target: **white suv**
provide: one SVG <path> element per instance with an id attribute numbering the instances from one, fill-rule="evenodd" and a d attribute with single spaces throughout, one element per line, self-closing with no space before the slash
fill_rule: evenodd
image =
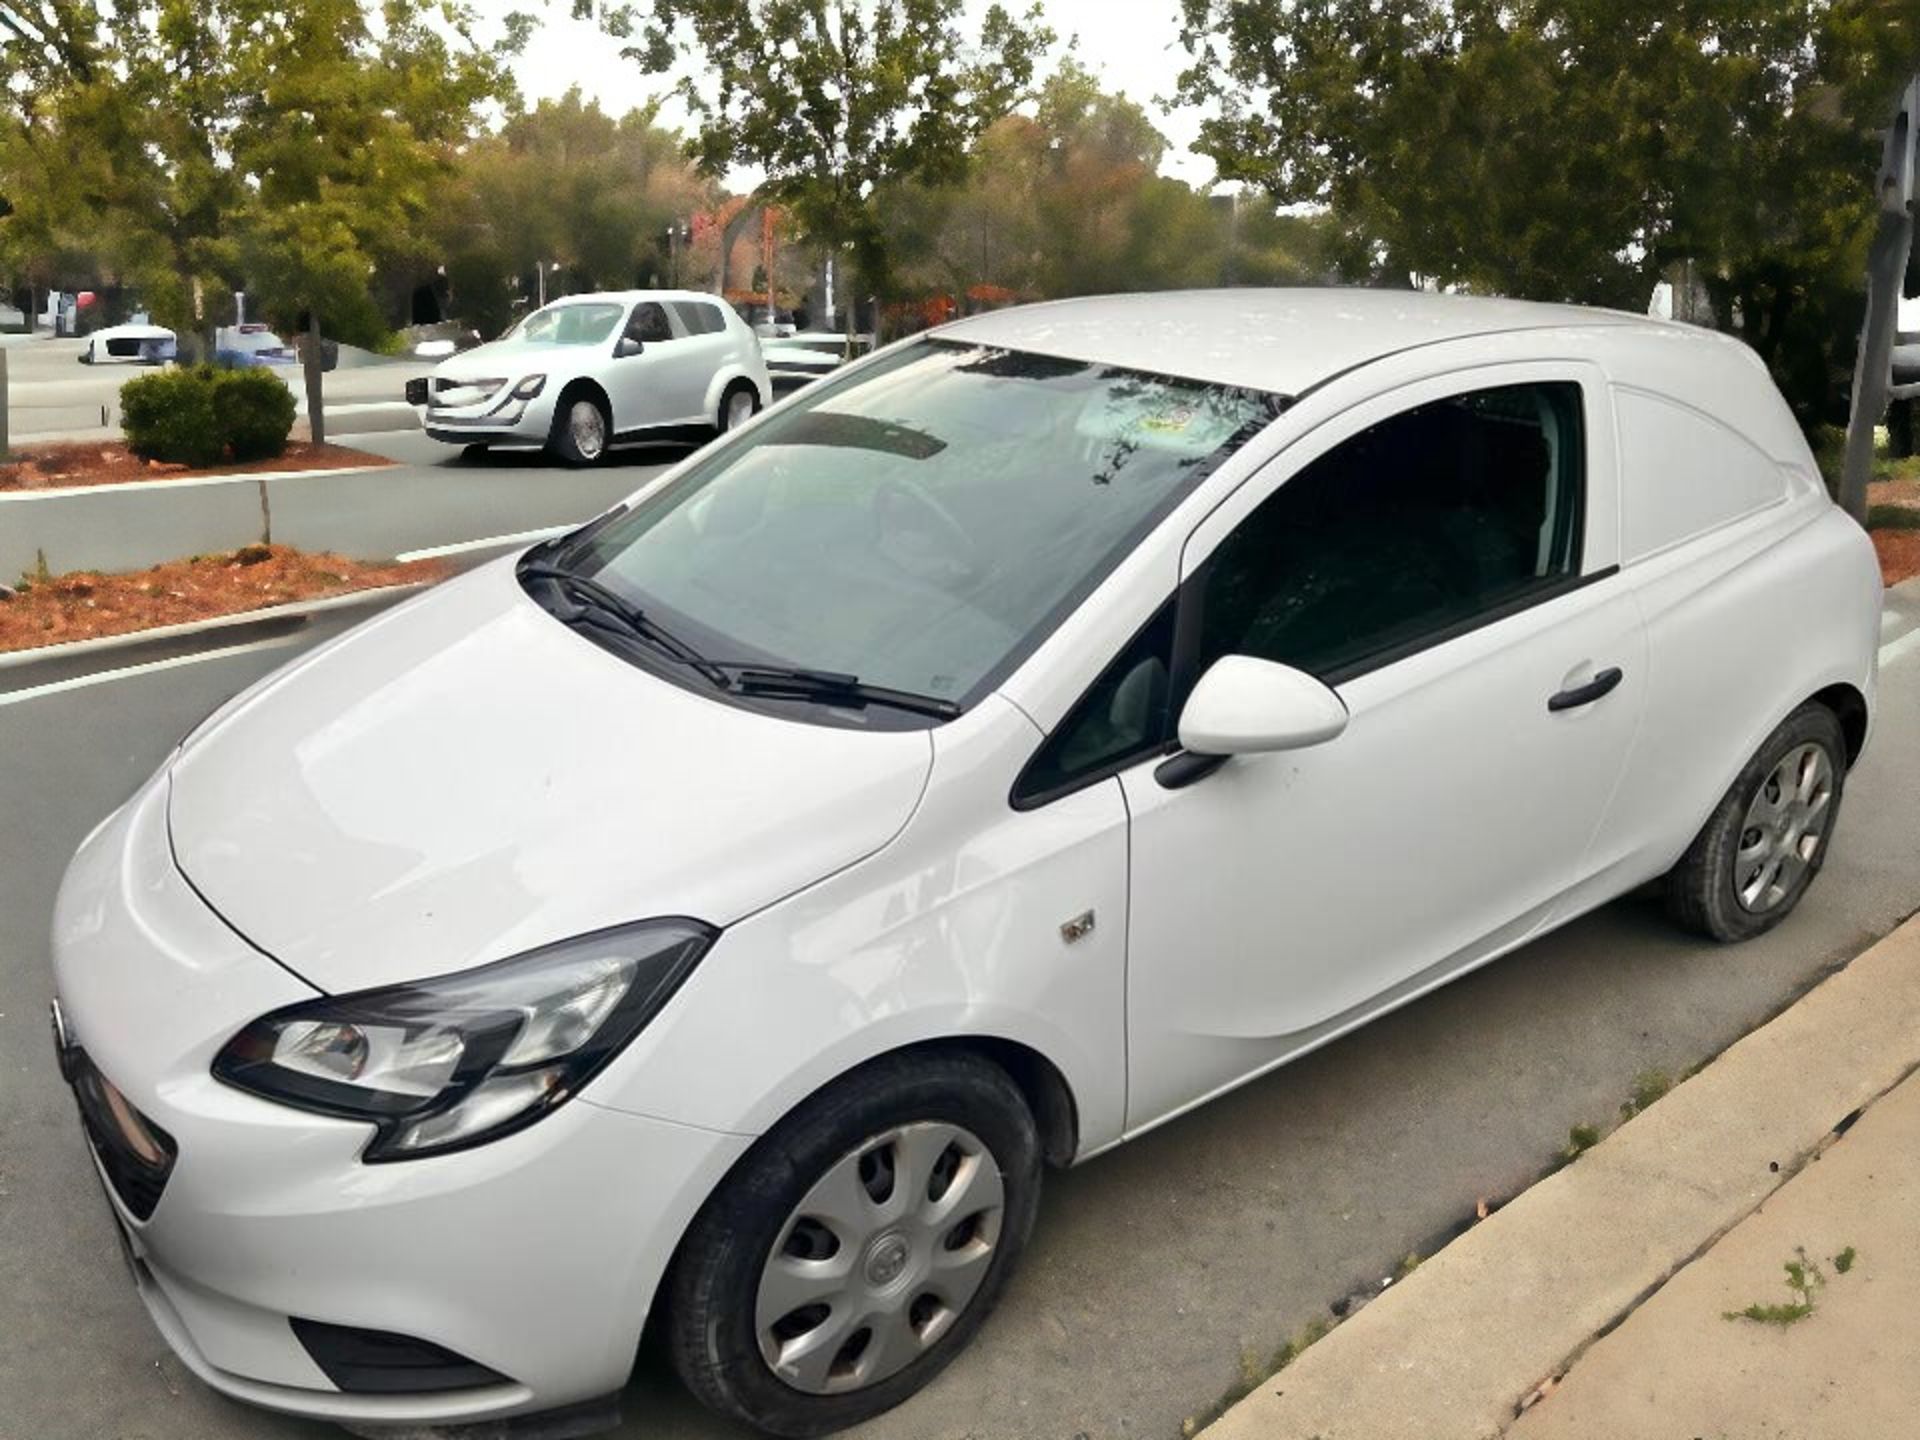
<path id="1" fill-rule="evenodd" d="M 432 438 L 465 447 L 541 444 L 570 465 L 594 464 L 614 442 L 688 430 L 728 431 L 751 417 L 772 395 L 756 335 L 732 309 L 711 295 L 678 291 L 633 291 L 567 297 L 530 314 L 500 339 L 446 360 L 429 377 L 408 382 L 406 395 Z"/>

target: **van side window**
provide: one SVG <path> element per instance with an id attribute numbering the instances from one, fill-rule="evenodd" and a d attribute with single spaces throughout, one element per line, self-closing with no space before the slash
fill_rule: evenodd
<path id="1" fill-rule="evenodd" d="M 1622 510 L 1622 562 L 1629 562 L 1754 512 L 1786 497 L 1786 472 L 1742 436 L 1694 410 L 1639 391 L 1616 388 L 1615 401 L 1621 438 Z"/>
<path id="2" fill-rule="evenodd" d="M 1584 499 L 1584 446 L 1580 388 L 1575 383 L 1541 383 L 1481 390 L 1420 406 L 1366 429 L 1291 476 L 1221 544 L 1203 568 L 1199 673 L 1222 655 L 1237 653 L 1287 663 L 1335 684 L 1556 588 L 1577 574 Z"/>

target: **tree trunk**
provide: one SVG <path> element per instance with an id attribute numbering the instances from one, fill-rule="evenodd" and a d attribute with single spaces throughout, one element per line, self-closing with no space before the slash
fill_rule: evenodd
<path id="1" fill-rule="evenodd" d="M 318 312 L 310 312 L 303 357 L 303 366 L 311 440 L 314 445 L 325 444 L 325 427 L 322 376 L 323 370 L 322 341 Z"/>

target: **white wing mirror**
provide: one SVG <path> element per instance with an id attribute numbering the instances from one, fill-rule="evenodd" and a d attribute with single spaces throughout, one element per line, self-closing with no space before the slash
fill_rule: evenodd
<path id="1" fill-rule="evenodd" d="M 1228 655 L 1215 662 L 1198 681 L 1182 711 L 1179 723 L 1179 742 L 1190 753 L 1206 756 L 1225 756 L 1306 748 L 1329 741 L 1342 733 L 1350 717 L 1345 705 L 1329 687 L 1308 674 L 1288 666 L 1243 655 Z"/>

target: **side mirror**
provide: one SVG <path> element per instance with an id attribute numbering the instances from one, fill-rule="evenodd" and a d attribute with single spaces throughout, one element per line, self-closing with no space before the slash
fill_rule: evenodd
<path id="1" fill-rule="evenodd" d="M 623 335 L 616 344 L 615 358 L 627 358 L 641 354 L 644 349 L 643 342 L 630 335 Z"/>
<path id="2" fill-rule="evenodd" d="M 1226 756 L 1306 748 L 1329 741 L 1344 732 L 1350 715 L 1341 699 L 1321 681 L 1292 667 L 1243 655 L 1228 655 L 1215 662 L 1198 681 L 1182 711 L 1179 723 L 1179 742 L 1190 753 L 1203 756 Z"/>

